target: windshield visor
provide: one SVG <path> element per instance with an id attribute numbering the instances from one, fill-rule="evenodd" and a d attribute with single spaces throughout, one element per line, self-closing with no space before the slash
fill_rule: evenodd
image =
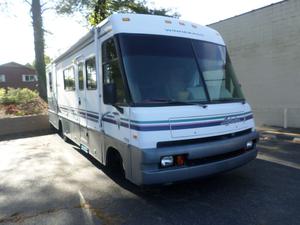
<path id="1" fill-rule="evenodd" d="M 228 55 L 224 46 L 191 39 L 174 37 L 151 35 L 121 34 L 119 37 L 124 67 L 132 99 L 134 103 L 169 103 L 173 102 L 192 103 L 197 103 L 215 101 L 222 101 L 239 100 L 244 98 L 234 74 Z"/>

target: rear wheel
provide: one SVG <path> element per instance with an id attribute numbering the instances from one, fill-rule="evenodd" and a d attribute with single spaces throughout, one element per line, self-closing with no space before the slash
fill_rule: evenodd
<path id="1" fill-rule="evenodd" d="M 51 133 L 55 133 L 59 131 L 54 127 L 52 123 L 50 123 L 49 128 Z"/>
<path id="2" fill-rule="evenodd" d="M 59 128 L 58 132 L 61 137 L 64 141 L 68 143 L 69 142 L 69 138 L 66 136 L 63 128 L 62 123 L 63 122 L 59 121 Z"/>

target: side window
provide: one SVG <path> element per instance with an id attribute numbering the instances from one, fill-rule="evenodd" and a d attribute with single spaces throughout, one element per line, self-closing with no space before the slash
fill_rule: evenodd
<path id="1" fill-rule="evenodd" d="M 113 38 L 111 38 L 102 43 L 102 58 L 103 80 L 103 84 L 115 84 L 116 87 L 117 103 L 125 103 L 126 101 L 123 81 L 122 78 L 118 60 L 117 53 Z M 106 103 L 106 97 L 104 94 L 104 103 Z"/>
<path id="2" fill-rule="evenodd" d="M 81 61 L 78 65 L 78 78 L 79 90 L 83 90 L 84 88 L 84 76 L 83 72 L 84 68 L 84 63 L 82 62 Z"/>
<path id="3" fill-rule="evenodd" d="M 97 89 L 97 85 L 96 68 L 96 64 L 95 57 L 93 57 L 86 60 L 86 85 L 88 90 L 95 90 Z"/>
<path id="4" fill-rule="evenodd" d="M 74 67 L 72 66 L 68 68 L 63 71 L 64 83 L 64 89 L 67 91 L 74 91 L 75 89 L 75 80 Z"/>
<path id="5" fill-rule="evenodd" d="M 0 74 L 0 83 L 3 82 L 7 81 L 6 80 L 6 78 L 4 74 Z"/>
<path id="6" fill-rule="evenodd" d="M 22 75 L 22 81 L 25 82 L 31 82 L 38 81 L 37 75 L 32 75 L 24 74 L 26 75 Z"/>
<path id="7" fill-rule="evenodd" d="M 53 90 L 52 78 L 52 74 L 50 71 L 48 74 L 49 84 L 49 89 L 51 93 Z"/>

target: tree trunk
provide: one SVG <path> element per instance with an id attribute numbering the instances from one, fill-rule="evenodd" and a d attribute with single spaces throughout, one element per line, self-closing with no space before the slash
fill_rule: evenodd
<path id="1" fill-rule="evenodd" d="M 42 17 L 40 0 L 32 0 L 31 9 L 32 13 L 32 17 L 34 36 L 35 59 L 36 64 L 35 65 L 38 77 L 38 88 L 40 97 L 46 101 L 47 101 L 46 79 L 45 63 L 44 56 L 44 34 Z"/>

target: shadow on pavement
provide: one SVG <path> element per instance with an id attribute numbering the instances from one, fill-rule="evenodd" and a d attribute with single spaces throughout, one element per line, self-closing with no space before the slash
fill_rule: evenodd
<path id="1" fill-rule="evenodd" d="M 233 171 L 206 178 L 187 181 L 167 186 L 156 186 L 144 188 L 138 187 L 122 178 L 113 175 L 104 167 L 90 156 L 80 151 L 88 160 L 101 170 L 120 187 L 115 186 L 111 187 L 112 191 L 120 188 L 124 189 L 137 196 L 138 200 L 130 198 L 116 198 L 107 209 L 112 212 L 116 212 L 126 215 L 126 224 L 243 224 L 297 224 L 300 220 L 299 212 L 300 208 L 300 170 L 290 165 L 289 163 L 300 166 L 300 153 L 297 149 L 295 144 L 283 142 L 263 143 L 259 145 L 260 154 L 265 154 L 262 160 L 259 154 L 257 159 L 247 165 Z M 268 157 L 282 159 L 278 162 L 268 160 Z M 270 151 L 269 147 L 275 147 L 279 149 Z M 98 200 L 94 200 L 94 205 L 100 204 Z M 277 153 L 280 149 L 281 153 Z"/>
<path id="2" fill-rule="evenodd" d="M 64 145 L 59 137 L 50 135 L 32 140 L 36 143 L 34 147 L 26 141 L 17 140 L 23 145 L 20 151 L 0 151 L 11 161 L 10 166 L 1 170 L 0 191 L 0 224 L 113 224 L 144 225 L 187 224 L 227 224 L 251 225 L 270 224 L 274 225 L 291 224 L 299 224 L 300 218 L 300 170 L 296 168 L 300 165 L 300 156 L 299 145 L 294 144 L 287 141 L 282 142 L 276 141 L 260 142 L 259 147 L 260 153 L 257 159 L 238 169 L 212 177 L 183 182 L 168 186 L 157 186 L 149 188 L 140 188 L 123 179 L 113 175 L 97 161 L 74 146 Z M 5 196 L 4 200 L 1 200 L 1 196 Z M 78 152 L 72 151 L 74 147 Z"/>
<path id="3" fill-rule="evenodd" d="M 47 130 L 43 130 L 31 132 L 21 133 L 5 135 L 1 135 L 0 137 L 0 141 L 14 140 L 16 139 L 25 138 L 41 136 L 44 135 L 53 134 L 56 132 L 49 130 L 51 129 L 45 129 Z"/>

